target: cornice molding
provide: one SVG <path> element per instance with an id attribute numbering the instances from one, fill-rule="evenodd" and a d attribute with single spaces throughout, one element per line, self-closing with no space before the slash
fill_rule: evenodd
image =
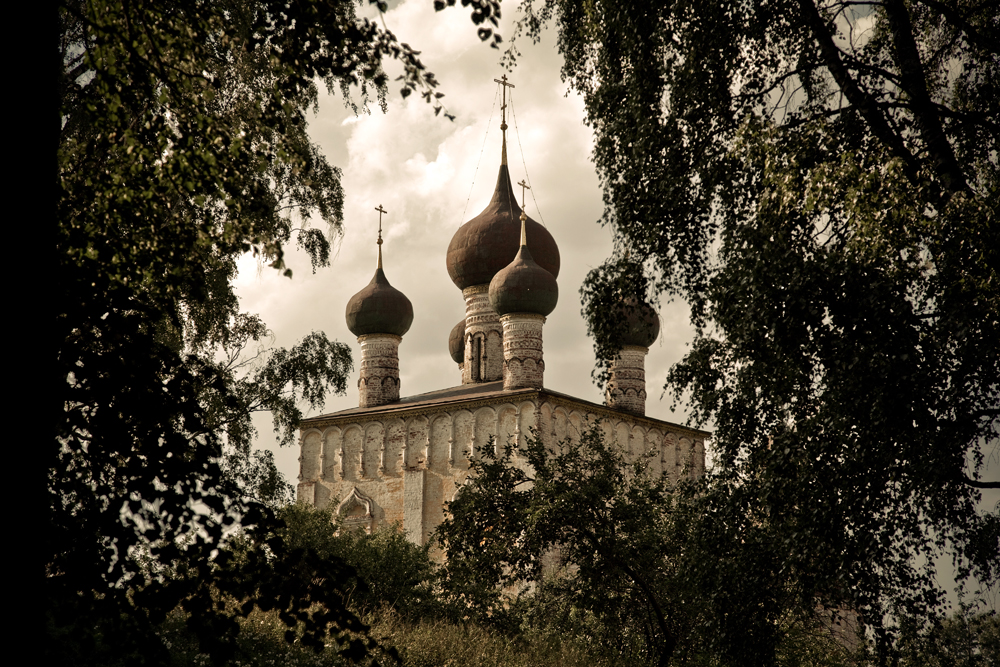
<path id="1" fill-rule="evenodd" d="M 300 434 L 313 429 L 323 430 L 332 426 L 342 427 L 353 424 L 365 424 L 371 422 L 386 422 L 397 419 L 405 420 L 415 416 L 427 416 L 429 420 L 432 416 L 464 410 L 473 413 L 480 408 L 509 404 L 516 408 L 523 402 L 534 402 L 537 409 L 544 401 L 571 411 L 589 413 L 609 421 L 626 421 L 665 431 L 688 436 L 696 440 L 702 440 L 711 436 L 710 432 L 692 428 L 642 415 L 638 415 L 541 389 L 519 389 L 487 397 L 449 400 L 444 400 L 439 404 L 426 404 L 410 406 L 402 406 L 398 404 L 388 404 L 341 416 L 332 415 L 309 418 L 302 421 Z"/>

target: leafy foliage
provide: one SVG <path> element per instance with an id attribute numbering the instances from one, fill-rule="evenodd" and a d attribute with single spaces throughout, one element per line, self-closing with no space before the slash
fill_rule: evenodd
<path id="1" fill-rule="evenodd" d="M 686 299 L 699 336 L 666 380 L 678 399 L 688 395 L 694 421 L 714 424 L 721 501 L 735 515 L 761 515 L 774 532 L 774 557 L 782 569 L 796 574 L 802 605 L 818 599 L 857 611 L 877 636 L 877 650 L 890 656 L 896 614 L 929 622 L 939 615 L 945 597 L 933 567 L 941 553 L 955 558 L 961 578 L 996 583 L 1000 512 L 979 512 L 980 491 L 1000 484 L 981 477 L 1000 435 L 1000 305 L 998 201 L 998 12 L 989 3 L 888 0 L 870 3 L 830 1 L 614 3 L 529 0 L 521 4 L 521 31 L 533 37 L 550 21 L 558 25 L 564 77 L 582 94 L 596 138 L 594 156 L 605 194 L 605 221 L 615 232 L 617 254 L 587 280 L 584 297 L 599 352 L 605 358 L 616 349 L 605 320 L 613 316 L 610 286 L 641 264 L 655 292 Z"/>
<path id="2" fill-rule="evenodd" d="M 532 438 L 523 452 L 509 446 L 472 464 L 475 474 L 449 507 L 450 515 L 436 531 L 447 552 L 445 591 L 465 603 L 473 618 L 516 636 L 547 633 L 583 644 L 595 655 L 622 664 L 716 664 L 720 665 L 839 664 L 848 657 L 851 633 L 844 642 L 829 631 L 843 620 L 835 610 L 802 605 L 795 575 L 784 568 L 774 546 L 781 539 L 760 514 L 739 514 L 720 500 L 710 479 L 676 481 L 650 472 L 645 457 L 633 458 L 618 450 L 599 422 L 588 429 L 577 442 L 563 443 L 551 450 Z"/>
<path id="3" fill-rule="evenodd" d="M 919 665 L 925 667 L 977 667 L 995 664 L 1000 657 L 1000 622 L 995 611 L 980 613 L 975 613 L 968 609 L 962 609 L 960 613 L 953 614 L 933 626 L 929 631 L 921 633 L 918 624 L 904 624 L 904 643 L 901 664 L 907 667 Z"/>
<path id="4" fill-rule="evenodd" d="M 238 257 L 249 252 L 290 276 L 282 255 L 292 239 L 310 255 L 314 270 L 329 261 L 330 239 L 340 231 L 343 197 L 338 174 L 306 136 L 306 113 L 317 101 L 319 81 L 358 109 L 374 102 L 385 108 L 388 82 L 381 63 L 388 57 L 403 63 L 403 91 L 431 91 L 437 83 L 409 47 L 371 21 L 356 16 L 354 2 L 180 1 L 172 3 L 65 0 L 58 7 L 57 219 L 55 308 L 57 381 L 53 398 L 55 437 L 46 448 L 48 525 L 43 540 L 47 634 L 45 661 L 95 664 L 162 661 L 164 654 L 152 628 L 181 603 L 204 650 L 220 660 L 232 654 L 236 620 L 256 608 L 280 607 L 283 620 L 305 623 L 303 642 L 321 644 L 332 630 L 362 627 L 337 595 L 344 569 L 278 549 L 274 514 L 256 501 L 278 504 L 288 494 L 270 459 L 253 456 L 250 411 L 269 410 L 286 442 L 300 417 L 299 401 L 319 406 L 326 391 L 342 391 L 351 361 L 346 347 L 314 333 L 291 349 L 246 351 L 268 335 L 260 319 L 241 312 L 231 284 Z M 239 573 L 226 566 L 217 548 L 239 527 L 255 545 Z M 239 609 L 227 608 L 216 593 L 246 601 Z M 350 642 L 344 650 L 355 655 L 365 647 Z M 324 230 L 309 227 L 317 218 Z"/>
<path id="5" fill-rule="evenodd" d="M 347 530 L 340 526 L 329 509 L 316 509 L 300 503 L 283 507 L 278 516 L 286 523 L 282 532 L 286 541 L 286 548 L 309 548 L 328 560 L 346 562 L 354 568 L 356 575 L 350 582 L 349 606 L 362 616 L 381 610 L 390 610 L 404 620 L 431 619 L 449 614 L 437 593 L 438 566 L 430 559 L 429 546 L 419 547 L 408 541 L 397 526 L 383 525 L 371 534 L 358 530 Z"/>
<path id="6" fill-rule="evenodd" d="M 680 554 L 674 549 L 680 542 L 670 536 L 679 528 L 667 477 L 651 479 L 642 461 L 630 462 L 605 442 L 602 428 L 595 426 L 582 436 L 579 446 L 564 445 L 557 451 L 550 451 L 537 439 L 529 439 L 523 453 L 508 444 L 497 457 L 487 447 L 484 459 L 474 462 L 472 480 L 449 506 L 450 515 L 436 531 L 448 555 L 447 571 L 451 590 L 465 597 L 482 620 L 500 616 L 507 605 L 502 590 L 527 592 L 548 573 L 556 577 L 546 584 L 546 594 L 571 598 L 573 608 L 598 617 L 604 630 L 601 639 L 614 642 L 626 654 L 637 650 L 636 660 L 650 654 L 660 656 L 660 664 L 666 664 L 684 631 L 678 584 L 683 580 Z"/>

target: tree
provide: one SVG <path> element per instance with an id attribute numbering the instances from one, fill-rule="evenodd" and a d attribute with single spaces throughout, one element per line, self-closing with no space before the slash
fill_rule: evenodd
<path id="1" fill-rule="evenodd" d="M 549 450 L 536 438 L 529 438 L 524 451 L 508 445 L 496 455 L 487 447 L 483 459 L 473 462 L 471 479 L 449 506 L 449 515 L 435 533 L 447 551 L 445 593 L 466 605 L 475 619 L 513 633 L 549 631 L 590 645 L 593 652 L 620 663 L 660 665 L 677 664 L 762 665 L 787 664 L 838 664 L 846 649 L 831 638 L 829 620 L 795 605 L 799 593 L 772 548 L 773 535 L 753 515 L 735 516 L 715 512 L 705 479 L 672 481 L 667 474 L 651 474 L 647 458 L 660 455 L 657 451 L 633 459 L 609 441 L 604 424 L 593 423 L 576 442 L 564 442 Z M 810 654 L 805 660 L 791 656 Z"/>
<path id="2" fill-rule="evenodd" d="M 602 429 L 596 425 L 582 435 L 579 445 L 564 443 L 551 452 L 536 438 L 529 439 L 523 452 L 508 443 L 497 456 L 487 447 L 483 459 L 473 462 L 471 480 L 449 505 L 449 515 L 436 531 L 448 555 L 446 570 L 452 594 L 465 599 L 479 619 L 495 621 L 509 611 L 503 590 L 533 593 L 532 585 L 544 582 L 550 595 L 557 588 L 579 611 L 596 615 L 605 629 L 600 640 L 613 642 L 632 662 L 653 656 L 656 663 L 667 664 L 685 630 L 684 616 L 675 608 L 683 597 L 678 586 L 681 555 L 672 549 L 680 542 L 671 538 L 679 513 L 671 511 L 673 503 L 669 479 L 648 476 L 642 461 L 628 462 L 620 452 L 605 443 Z M 573 572 L 551 577 L 565 563 Z"/>
<path id="3" fill-rule="evenodd" d="M 57 376 L 53 398 L 55 437 L 46 449 L 48 528 L 43 541 L 48 657 L 80 664 L 162 659 L 153 628 L 166 612 L 182 602 L 205 649 L 220 658 L 232 653 L 233 618 L 256 606 L 280 606 L 288 623 L 306 622 L 306 641 L 318 643 L 332 630 L 362 627 L 337 599 L 343 570 L 310 556 L 281 551 L 273 512 L 253 500 L 280 499 L 282 491 L 267 460 L 251 459 L 249 411 L 270 410 L 287 440 L 299 417 L 298 400 L 318 405 L 327 390 L 342 391 L 350 360 L 345 347 L 314 333 L 293 349 L 268 351 L 248 368 L 240 350 L 266 336 L 262 321 L 240 311 L 231 283 L 238 257 L 250 251 L 284 274 L 283 249 L 292 239 L 309 253 L 315 267 L 328 263 L 331 234 L 339 232 L 343 197 L 338 173 L 307 138 L 305 112 L 316 104 L 318 81 L 356 106 L 385 105 L 389 82 L 381 64 L 387 57 L 403 64 L 403 96 L 418 90 L 429 103 L 441 98 L 414 50 L 374 23 L 356 16 L 353 2 L 181 1 L 171 3 L 65 0 L 58 7 L 57 221 L 55 311 Z M 215 556 L 226 535 L 239 527 L 255 546 L 246 568 L 234 572 Z M 474 2 L 474 22 L 496 21 L 493 2 Z M 234 610 L 219 602 L 219 590 L 245 600 L 250 607 Z M 313 215 L 321 220 L 326 232 L 308 226 Z"/>
<path id="4" fill-rule="evenodd" d="M 650 301 L 662 295 L 686 299 L 698 333 L 689 353 L 666 377 L 667 387 L 690 406 L 692 420 L 715 426 L 717 509 L 733 518 L 751 514 L 768 525 L 783 568 L 796 574 L 802 606 L 824 603 L 855 610 L 874 633 L 880 659 L 889 658 L 896 614 L 928 620 L 940 612 L 944 591 L 935 578 L 934 559 L 943 554 L 954 557 L 961 580 L 997 581 L 1000 516 L 977 510 L 981 490 L 999 488 L 996 479 L 983 479 L 984 462 L 996 452 L 1000 418 L 1000 311 L 998 197 L 1000 26 L 994 4 L 948 0 L 701 2 L 566 2 L 526 0 L 519 30 L 534 38 L 549 21 L 557 23 L 566 81 L 583 95 L 606 206 L 603 222 L 614 229 L 617 255 L 592 276 L 583 294 L 600 351 L 615 350 L 606 321 L 623 272 L 639 263 L 649 278 Z"/>

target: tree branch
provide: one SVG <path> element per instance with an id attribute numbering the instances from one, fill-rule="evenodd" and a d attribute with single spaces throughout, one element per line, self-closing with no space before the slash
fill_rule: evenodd
<path id="1" fill-rule="evenodd" d="M 938 12 L 946 21 L 962 33 L 972 45 L 986 52 L 1000 55 L 1000 42 L 992 41 L 978 33 L 974 27 L 956 10 L 937 0 L 917 0 L 930 9 Z"/>
<path id="2" fill-rule="evenodd" d="M 1000 489 L 1000 481 L 986 481 L 974 480 L 964 475 L 961 480 L 967 485 L 980 489 Z"/>
<path id="3" fill-rule="evenodd" d="M 876 101 L 861 89 L 840 57 L 840 51 L 834 42 L 818 9 L 811 0 L 799 0 L 802 17 L 820 48 L 824 62 L 837 84 L 851 103 L 867 122 L 872 132 L 891 153 L 903 160 L 907 177 L 915 184 L 918 180 L 919 166 L 915 157 L 908 151 L 899 135 L 893 131 L 879 109 Z"/>
<path id="4" fill-rule="evenodd" d="M 913 34 L 913 28 L 909 13 L 902 0 L 887 0 L 884 4 L 903 88 L 910 98 L 917 128 L 930 154 L 933 166 L 948 193 L 954 193 L 968 189 L 968 185 L 955 156 L 953 149 L 946 136 L 939 116 L 928 92 L 925 73 Z"/>

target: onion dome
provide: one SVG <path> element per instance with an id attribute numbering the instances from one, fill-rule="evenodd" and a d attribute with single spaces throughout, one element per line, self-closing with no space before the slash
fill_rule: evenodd
<path id="1" fill-rule="evenodd" d="M 463 317 L 453 328 L 450 333 L 449 340 L 449 351 L 452 358 L 456 363 L 460 364 L 464 363 L 466 321 Z"/>
<path id="2" fill-rule="evenodd" d="M 518 251 L 518 230 L 521 210 L 516 201 L 505 159 L 501 165 L 493 198 L 483 212 L 459 228 L 449 244 L 447 255 L 447 268 L 452 281 L 461 289 L 476 285 L 489 284 L 495 275 L 507 266 Z M 526 224 L 527 239 L 532 249 L 534 262 L 553 277 L 557 277 L 560 266 L 559 250 L 552 236 L 542 225 L 528 218 Z"/>
<path id="3" fill-rule="evenodd" d="M 413 322 L 413 311 L 411 303 L 407 297 L 389 284 L 380 265 L 371 282 L 348 301 L 346 312 L 346 318 L 348 327 L 352 333 L 358 336 L 377 333 L 401 336 L 407 332 Z"/>
<path id="4" fill-rule="evenodd" d="M 346 311 L 346 319 L 349 330 L 357 336 L 372 334 L 390 334 L 402 336 L 409 330 L 413 320 L 413 312 L 412 305 L 408 298 L 390 285 L 383 271 L 382 260 L 381 215 L 378 242 L 378 260 L 376 272 L 370 283 L 349 300 Z"/>
<path id="5" fill-rule="evenodd" d="M 490 284 L 489 292 L 490 302 L 500 316 L 510 313 L 532 313 L 545 316 L 554 311 L 558 298 L 558 285 L 552 273 L 536 263 L 526 243 L 526 224 L 522 224 L 521 237 L 521 245 L 513 261 L 495 275 Z M 525 214 L 521 213 L 522 223 L 527 219 Z"/>
<path id="6" fill-rule="evenodd" d="M 622 340 L 623 345 L 650 347 L 657 337 L 660 329 L 659 317 L 653 308 L 645 302 L 634 297 L 629 297 L 620 302 L 617 309 L 625 324 L 625 330 Z"/>

